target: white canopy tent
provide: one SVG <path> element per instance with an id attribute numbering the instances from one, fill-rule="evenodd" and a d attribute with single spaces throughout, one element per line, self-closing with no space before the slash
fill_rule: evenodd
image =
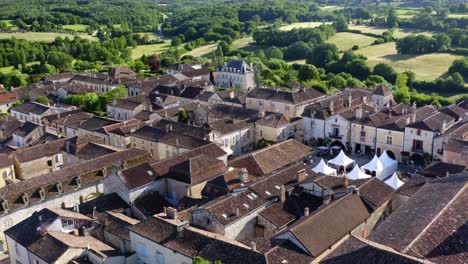
<path id="1" fill-rule="evenodd" d="M 377 156 L 376 154 L 371 161 L 361 167 L 365 172 L 365 173 L 376 177 L 382 180 L 381 175 L 382 172 L 384 168 L 382 163 Z"/>
<path id="2" fill-rule="evenodd" d="M 357 164 L 356 165 L 353 169 L 353 170 L 348 173 L 347 174 L 348 179 L 353 180 L 363 179 L 370 178 L 371 176 L 365 173 L 361 170 Z"/>
<path id="3" fill-rule="evenodd" d="M 404 185 L 404 182 L 400 180 L 397 174 L 395 173 L 393 173 L 392 177 L 385 181 L 385 185 L 386 184 L 396 190 L 397 189 Z"/>
<path id="4" fill-rule="evenodd" d="M 381 174 L 380 179 L 384 179 L 388 177 L 397 171 L 398 167 L 398 162 L 390 157 L 387 152 L 388 151 L 384 151 L 380 156 L 379 159 L 381 162 L 384 168 Z"/>
<path id="5" fill-rule="evenodd" d="M 332 164 L 334 165 L 346 167 L 354 163 L 354 160 L 350 159 L 352 158 L 347 157 L 343 150 L 341 150 L 339 154 L 334 158 L 328 161 L 328 164 Z"/>
<path id="6" fill-rule="evenodd" d="M 325 163 L 323 159 L 321 159 L 319 163 L 312 169 L 314 172 L 324 174 L 330 176 L 337 176 L 337 170 L 330 167 Z"/>

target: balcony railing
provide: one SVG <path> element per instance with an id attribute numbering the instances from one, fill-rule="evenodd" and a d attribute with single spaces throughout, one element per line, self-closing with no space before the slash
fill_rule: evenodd
<path id="1" fill-rule="evenodd" d="M 329 137 L 329 138 L 336 139 L 342 139 L 342 135 L 338 135 L 332 134 L 330 132 Z"/>
<path id="2" fill-rule="evenodd" d="M 424 153 L 424 149 L 422 148 L 412 147 L 412 152 L 417 153 L 423 154 Z"/>

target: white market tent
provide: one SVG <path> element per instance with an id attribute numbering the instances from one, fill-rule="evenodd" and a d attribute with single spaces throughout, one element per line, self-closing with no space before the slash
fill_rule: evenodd
<path id="1" fill-rule="evenodd" d="M 321 159 L 321 161 L 312 169 L 314 172 L 324 174 L 330 176 L 337 176 L 337 170 L 330 167 L 325 163 L 323 159 Z"/>
<path id="2" fill-rule="evenodd" d="M 404 185 L 404 182 L 400 180 L 397 174 L 395 173 L 393 173 L 392 177 L 385 181 L 385 185 L 386 184 L 396 190 L 397 189 Z"/>
<path id="3" fill-rule="evenodd" d="M 348 173 L 347 174 L 348 179 L 353 180 L 363 179 L 370 178 L 371 176 L 365 173 L 361 170 L 357 164 L 356 165 L 353 169 L 353 170 Z"/>
<path id="4" fill-rule="evenodd" d="M 381 162 L 377 156 L 376 154 L 371 161 L 361 167 L 366 173 L 367 174 L 374 176 L 382 180 L 381 175 L 381 174 L 384 169 L 382 162 Z"/>
<path id="5" fill-rule="evenodd" d="M 350 159 L 352 158 L 347 157 L 343 150 L 341 150 L 339 154 L 334 158 L 328 161 L 328 164 L 333 164 L 333 165 L 346 167 L 354 163 L 354 160 Z"/>
<path id="6" fill-rule="evenodd" d="M 380 179 L 384 179 L 388 177 L 397 171 L 398 167 L 398 162 L 390 157 L 387 152 L 388 151 L 384 151 L 380 156 L 379 159 L 381 162 L 384 168 L 381 174 Z"/>

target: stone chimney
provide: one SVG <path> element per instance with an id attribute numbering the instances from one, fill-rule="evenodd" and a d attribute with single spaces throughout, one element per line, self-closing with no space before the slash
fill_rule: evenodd
<path id="1" fill-rule="evenodd" d="M 304 210 L 304 217 L 305 217 L 309 216 L 310 212 L 310 211 L 309 207 L 305 207 Z"/>
<path id="2" fill-rule="evenodd" d="M 242 183 L 246 183 L 248 180 L 248 172 L 246 168 L 241 168 L 239 171 L 239 176 L 240 180 Z"/>
<path id="3" fill-rule="evenodd" d="M 447 124 L 446 120 L 443 120 L 443 122 L 441 130 L 441 134 L 444 134 L 446 132 L 447 128 Z"/>
<path id="4" fill-rule="evenodd" d="M 172 207 L 168 207 L 167 209 L 166 207 L 166 214 L 167 218 L 176 220 L 177 218 L 178 220 L 178 213 L 177 209 Z"/>
<path id="5" fill-rule="evenodd" d="M 299 183 L 305 180 L 307 177 L 308 176 L 306 170 L 304 169 L 297 171 L 297 175 L 296 173 L 297 178 L 297 182 Z"/>
<path id="6" fill-rule="evenodd" d="M 352 98 L 353 100 L 351 92 L 349 92 L 348 97 L 348 107 L 351 107 L 352 105 Z"/>
<path id="7" fill-rule="evenodd" d="M 263 118 L 265 115 L 265 111 L 259 111 L 258 113 L 258 117 L 261 118 Z"/>
<path id="8" fill-rule="evenodd" d="M 349 180 L 347 175 L 345 174 L 343 178 L 343 185 L 344 187 L 348 187 L 349 183 Z"/>
<path id="9" fill-rule="evenodd" d="M 230 99 L 234 99 L 235 97 L 235 93 L 232 89 L 232 91 L 229 91 L 229 97 Z"/>
<path id="10" fill-rule="evenodd" d="M 250 241 L 250 246 L 251 250 L 256 251 L 257 251 L 256 242 L 252 241 L 251 243 Z"/>
<path id="11" fill-rule="evenodd" d="M 334 102 L 332 99 L 329 106 L 331 115 L 334 115 Z"/>
<path id="12" fill-rule="evenodd" d="M 362 109 L 360 106 L 356 108 L 356 114 L 355 112 L 356 118 L 361 119 L 362 117 L 363 112 L 362 114 Z"/>
<path id="13" fill-rule="evenodd" d="M 417 122 L 416 121 L 416 112 L 414 111 L 411 116 L 411 123 Z"/>
<path id="14" fill-rule="evenodd" d="M 330 203 L 332 199 L 332 195 L 328 194 L 326 194 L 323 198 L 323 205 L 326 205 Z"/>
<path id="15" fill-rule="evenodd" d="M 240 216 L 240 212 L 239 208 L 236 208 L 235 212 L 235 216 Z"/>
<path id="16" fill-rule="evenodd" d="M 283 204 L 285 202 L 286 198 L 286 189 L 284 185 L 282 187 L 281 185 L 280 192 L 280 200 Z"/>

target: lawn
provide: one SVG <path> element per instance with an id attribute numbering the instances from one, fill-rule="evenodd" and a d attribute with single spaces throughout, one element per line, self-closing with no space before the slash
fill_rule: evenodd
<path id="1" fill-rule="evenodd" d="M 319 8 L 322 10 L 331 12 L 341 10 L 345 8 L 341 6 L 328 5 L 330 6 L 323 6 Z"/>
<path id="2" fill-rule="evenodd" d="M 382 34 L 389 29 L 387 28 L 379 27 L 375 27 L 363 25 L 349 25 L 349 29 L 352 30 L 360 30 L 361 32 L 368 33 L 377 34 L 381 35 Z M 418 30 L 414 29 L 398 28 L 395 33 L 394 36 L 398 38 L 406 37 L 407 36 L 411 34 L 420 34 L 431 35 L 432 33 L 428 31 Z"/>
<path id="3" fill-rule="evenodd" d="M 327 40 L 327 42 L 332 43 L 336 45 L 340 51 L 351 49 L 354 45 L 358 45 L 360 49 L 361 48 L 371 45 L 376 39 L 376 38 L 371 37 L 360 34 L 351 33 L 345 32 L 339 32 L 341 33 L 337 33 L 333 36 Z"/>
<path id="4" fill-rule="evenodd" d="M 164 43 L 158 44 L 140 45 L 136 47 L 136 48 L 132 50 L 132 57 L 133 59 L 137 59 L 141 57 L 142 55 L 146 55 L 159 54 L 166 50 L 170 47 L 170 41 L 166 40 Z"/>
<path id="5" fill-rule="evenodd" d="M 63 29 L 68 30 L 76 31 L 78 32 L 82 32 L 86 31 L 86 30 L 88 27 L 88 25 L 80 24 L 74 24 L 72 25 L 65 25 L 64 24 Z"/>
<path id="6" fill-rule="evenodd" d="M 215 44 L 210 44 L 199 47 L 195 49 L 184 54 L 184 55 L 188 55 L 196 57 L 201 57 L 208 56 L 214 52 L 212 51 L 217 49 L 218 43 L 213 43 Z"/>
<path id="7" fill-rule="evenodd" d="M 294 23 L 280 27 L 280 30 L 286 31 L 290 30 L 294 28 L 312 28 L 317 27 L 323 24 L 331 24 L 331 22 L 297 22 L 299 23 Z"/>
<path id="8" fill-rule="evenodd" d="M 40 32 L 36 32 L 14 33 L 7 33 L 1 32 L 0 35 L 0 39 L 9 39 L 13 37 L 14 37 L 18 39 L 24 39 L 32 41 L 40 41 L 51 42 L 53 41 L 58 37 L 66 38 L 65 37 L 73 38 L 74 36 L 70 34 L 58 33 Z M 81 34 L 77 35 L 84 39 L 96 40 L 96 38 L 86 34 Z"/>
<path id="9" fill-rule="evenodd" d="M 445 74 L 454 60 L 463 57 L 460 56 L 442 53 L 436 53 L 420 55 L 405 55 L 397 54 L 396 48 L 394 42 L 380 44 L 363 48 L 356 51 L 359 54 L 365 55 L 368 59 L 369 65 L 373 66 L 379 63 L 387 63 L 392 65 L 397 71 L 401 72 L 409 70 L 415 72 L 417 80 L 433 80 Z"/>

